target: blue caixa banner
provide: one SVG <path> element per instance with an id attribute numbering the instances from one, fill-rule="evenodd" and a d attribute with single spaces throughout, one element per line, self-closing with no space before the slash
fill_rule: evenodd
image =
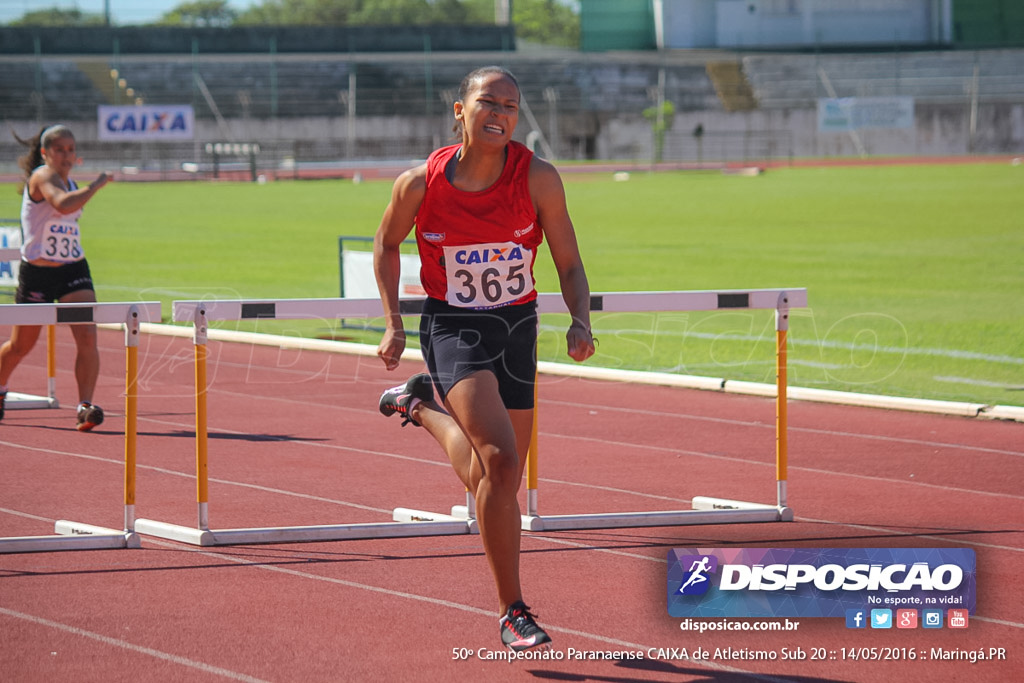
<path id="1" fill-rule="evenodd" d="M 976 557 L 972 549 L 955 548 L 684 548 L 669 550 L 667 568 L 667 612 L 674 617 L 844 617 L 847 609 L 900 608 L 966 609 L 973 615 L 976 601 Z"/>

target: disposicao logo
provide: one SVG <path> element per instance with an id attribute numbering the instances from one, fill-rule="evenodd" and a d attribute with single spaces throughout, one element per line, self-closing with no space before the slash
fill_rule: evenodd
<path id="1" fill-rule="evenodd" d="M 693 555 L 679 558 L 680 563 L 684 566 L 690 566 L 677 593 L 683 595 L 701 595 L 706 593 L 711 584 L 709 575 L 714 573 L 717 568 L 717 558 L 712 555 Z"/>
<path id="2" fill-rule="evenodd" d="M 972 613 L 975 605 L 975 555 L 973 550 L 958 548 L 922 549 L 893 548 L 857 549 L 815 549 L 747 548 L 701 549 L 688 548 L 670 550 L 668 557 L 667 586 L 669 615 L 681 617 L 850 617 L 854 609 L 872 617 L 870 627 L 879 628 L 873 618 L 876 611 L 897 609 L 956 608 Z"/>

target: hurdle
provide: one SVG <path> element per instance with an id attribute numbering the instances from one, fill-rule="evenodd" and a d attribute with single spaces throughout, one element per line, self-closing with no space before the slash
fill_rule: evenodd
<path id="1" fill-rule="evenodd" d="M 126 364 L 125 407 L 124 529 L 120 530 L 65 520 L 57 520 L 54 536 L 28 536 L 0 538 L 0 553 L 17 553 L 65 550 L 79 550 L 141 548 L 140 538 L 134 529 L 135 519 L 138 374 L 138 344 L 142 322 L 161 322 L 160 302 L 141 302 L 137 303 L 82 303 L 66 304 L 0 305 L 0 323 L 15 325 L 100 324 L 124 324 L 125 333 Z"/>
<path id="2" fill-rule="evenodd" d="M 378 299 L 295 299 L 279 300 L 175 301 L 173 320 L 192 323 L 195 349 L 196 419 L 197 527 L 192 528 L 149 519 L 136 519 L 136 532 L 201 546 L 321 541 L 440 535 L 458 535 L 477 532 L 472 493 L 467 492 L 466 506 L 454 506 L 449 514 L 395 507 L 391 522 L 255 528 L 211 529 L 209 523 L 206 385 L 208 326 L 210 322 L 264 319 L 334 319 L 381 316 L 384 312 Z M 535 420 L 527 467 L 527 514 L 522 516 L 522 529 L 532 531 L 779 521 L 792 521 L 793 513 L 787 504 L 786 340 L 790 307 L 806 307 L 806 289 L 789 289 L 612 293 L 591 295 L 590 311 L 607 312 L 704 311 L 734 309 L 774 309 L 776 313 L 776 502 L 758 503 L 704 496 L 693 497 L 690 510 L 543 516 L 538 513 L 537 425 Z M 539 313 L 568 313 L 560 294 L 539 294 L 538 309 Z M 402 299 L 399 303 L 401 315 L 412 316 L 422 313 L 423 299 Z"/>
<path id="3" fill-rule="evenodd" d="M 47 392 L 45 396 L 9 391 L 5 401 L 5 410 L 12 410 L 48 408 L 58 408 L 59 404 L 56 395 L 56 362 L 55 358 L 56 348 L 55 326 L 47 326 Z M 20 261 L 20 248 L 0 248 L 0 262 Z"/>
<path id="4" fill-rule="evenodd" d="M 430 520 L 356 523 L 297 526 L 211 529 L 209 521 L 207 379 L 206 375 L 208 330 L 209 322 L 266 319 L 336 319 L 383 316 L 383 309 L 379 299 L 293 299 L 250 301 L 174 301 L 173 306 L 173 321 L 193 323 L 195 380 L 197 524 L 195 528 L 149 519 L 138 519 L 135 523 L 135 532 L 199 546 L 214 546 L 325 541 L 423 536 L 462 535 L 474 533 L 475 520 L 433 514 Z M 419 314 L 423 299 L 403 300 L 399 304 L 404 315 Z"/>
<path id="5" fill-rule="evenodd" d="M 527 511 L 521 518 L 521 529 L 528 531 L 548 531 L 735 523 L 792 521 L 795 515 L 787 503 L 788 459 L 787 432 L 787 341 L 790 309 L 807 307 L 806 288 L 788 289 L 614 293 L 592 295 L 590 305 L 591 312 L 620 312 L 705 311 L 747 309 L 774 309 L 776 336 L 776 502 L 760 503 L 698 495 L 691 499 L 691 510 L 593 513 L 543 516 L 538 511 L 538 482 L 537 410 L 534 415 L 533 433 L 526 464 L 527 492 Z M 543 313 L 568 313 L 560 294 L 541 294 L 538 298 L 538 312 Z M 472 519 L 474 515 L 473 493 L 467 492 L 466 505 L 452 506 L 451 513 L 440 518 Z M 417 519 L 428 520 L 433 518 L 429 511 L 395 508 L 393 517 L 397 520 Z"/>

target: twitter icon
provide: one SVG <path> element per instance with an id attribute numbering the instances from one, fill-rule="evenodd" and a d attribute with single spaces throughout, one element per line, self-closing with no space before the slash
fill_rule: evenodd
<path id="1" fill-rule="evenodd" d="M 871 627 L 878 629 L 888 629 L 892 628 L 892 611 L 889 609 L 871 609 Z"/>

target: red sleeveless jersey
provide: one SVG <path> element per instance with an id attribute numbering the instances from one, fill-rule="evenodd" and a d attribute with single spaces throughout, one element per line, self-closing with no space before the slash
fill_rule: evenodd
<path id="1" fill-rule="evenodd" d="M 533 264 L 543 236 L 529 191 L 528 176 L 533 153 L 520 143 L 510 142 L 507 148 L 507 159 L 501 176 L 491 187 L 479 192 L 468 192 L 457 189 L 445 177 L 445 167 L 462 146 L 454 145 L 435 150 L 427 160 L 426 190 L 415 219 L 417 241 L 421 263 L 420 278 L 427 295 L 458 307 L 478 309 L 530 302 L 536 298 Z"/>

